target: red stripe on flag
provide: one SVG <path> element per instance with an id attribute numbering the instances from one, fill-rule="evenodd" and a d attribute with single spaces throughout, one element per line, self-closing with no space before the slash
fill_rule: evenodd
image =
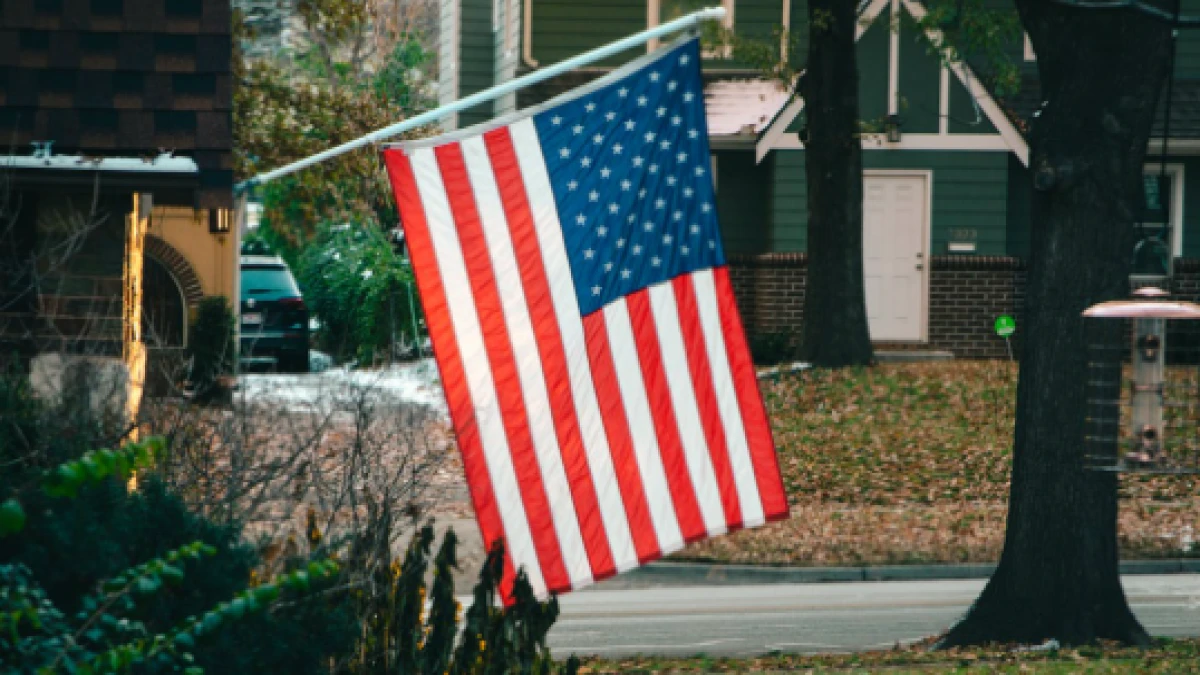
<path id="1" fill-rule="evenodd" d="M 726 439 L 726 434 L 715 392 L 706 343 L 691 275 L 684 275 L 674 279 L 672 283 L 675 294 L 682 335 L 701 420 L 717 481 L 727 525 L 730 530 L 741 528 L 743 523 L 739 498 Z"/>
<path id="2" fill-rule="evenodd" d="M 410 252 L 415 276 L 451 419 L 455 428 L 469 489 L 484 543 L 488 551 L 504 537 L 504 528 L 490 478 L 463 363 L 452 324 L 446 296 L 424 210 L 409 158 L 400 151 L 386 150 L 383 155 L 391 180 Z M 511 598 L 516 572 L 507 545 L 501 591 L 504 598 Z"/>
<path id="3" fill-rule="evenodd" d="M 625 411 L 607 334 L 607 328 L 603 311 L 597 311 L 582 319 L 594 383 L 616 473 L 639 562 L 643 564 L 661 557 L 661 550 L 652 520 Z"/>
<path id="4" fill-rule="evenodd" d="M 652 406 L 650 413 L 654 422 L 659 448 L 681 531 L 687 544 L 705 538 L 707 534 L 686 460 L 671 397 L 671 393 L 662 362 L 662 352 L 655 325 L 648 289 L 643 289 L 625 297 L 627 304 L 647 396 Z"/>
<path id="5" fill-rule="evenodd" d="M 593 576 L 597 581 L 615 574 L 616 569 L 579 427 L 565 351 L 546 274 L 542 253 L 512 139 L 506 126 L 483 135 L 510 231 L 526 299 L 535 334 L 559 445 Z"/>
<path id="6" fill-rule="evenodd" d="M 715 289 L 730 368 L 738 398 L 765 518 L 771 520 L 787 518 L 788 508 L 775 448 L 744 331 L 726 267 L 722 266 L 713 269 Z"/>
<path id="7" fill-rule="evenodd" d="M 538 557 L 548 588 L 554 592 L 569 590 L 572 586 L 564 564 L 563 555 L 551 514 L 549 502 L 529 427 L 527 411 L 490 257 L 481 253 L 488 248 L 460 146 L 454 143 L 437 147 L 434 152 L 441 170 L 449 203 L 458 233 L 492 372 L 509 447 Z"/>

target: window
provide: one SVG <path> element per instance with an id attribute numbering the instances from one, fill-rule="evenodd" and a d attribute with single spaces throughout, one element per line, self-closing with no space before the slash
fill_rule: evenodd
<path id="1" fill-rule="evenodd" d="M 713 0 L 647 0 L 647 27 L 654 27 L 711 6 L 715 4 Z M 732 29 L 734 25 L 735 0 L 721 0 L 721 4 L 726 10 L 726 15 L 722 24 L 725 29 Z M 706 57 L 712 58 L 716 57 L 729 58 L 731 49 L 725 46 L 720 53 L 705 53 Z M 659 47 L 659 40 L 652 40 L 648 45 L 649 52 Z"/>
<path id="2" fill-rule="evenodd" d="M 1167 164 L 1164 181 L 1159 179 L 1163 169 L 1157 162 L 1144 166 L 1144 192 L 1145 200 L 1141 213 L 1137 215 L 1137 220 L 1146 239 L 1154 238 L 1170 247 L 1164 251 L 1161 244 L 1148 242 L 1140 245 L 1134 257 L 1134 275 L 1161 273 L 1161 267 L 1165 263 L 1169 272 L 1172 259 L 1182 255 L 1182 232 L 1184 167 L 1179 164 Z"/>
<path id="3" fill-rule="evenodd" d="M 287 268 L 281 265 L 241 265 L 243 299 L 252 297 L 258 300 L 272 300 L 284 297 L 298 297 L 300 293 L 292 275 Z"/>

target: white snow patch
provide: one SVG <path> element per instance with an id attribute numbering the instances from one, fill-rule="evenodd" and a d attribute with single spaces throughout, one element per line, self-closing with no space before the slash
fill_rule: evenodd
<path id="1" fill-rule="evenodd" d="M 399 404 L 407 403 L 426 406 L 446 416 L 446 404 L 436 365 L 432 358 L 414 362 L 394 365 L 375 370 L 351 370 L 344 368 L 333 368 L 324 372 L 299 375 L 279 374 L 244 374 L 239 377 L 240 394 L 253 401 L 282 403 L 293 409 L 319 410 L 334 402 L 365 395 L 377 401 Z"/>

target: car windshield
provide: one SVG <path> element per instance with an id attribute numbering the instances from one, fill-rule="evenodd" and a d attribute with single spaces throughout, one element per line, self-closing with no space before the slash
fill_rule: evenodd
<path id="1" fill-rule="evenodd" d="M 300 293 L 291 274 L 286 267 L 276 266 L 245 266 L 241 267 L 242 277 L 241 283 L 243 299 L 253 298 L 257 300 L 274 300 L 287 297 L 299 297 Z"/>

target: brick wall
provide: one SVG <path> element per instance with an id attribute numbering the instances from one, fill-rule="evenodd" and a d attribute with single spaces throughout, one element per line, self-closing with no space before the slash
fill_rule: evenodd
<path id="1" fill-rule="evenodd" d="M 1012 339 L 1013 350 L 1017 349 L 1020 336 L 1022 308 L 1025 294 L 1026 274 L 1024 262 L 1017 258 L 974 256 L 934 256 L 930 284 L 929 332 L 930 348 L 949 350 L 961 358 L 1007 358 L 1007 349 L 1004 340 L 995 335 L 994 322 L 997 317 L 1005 314 L 1017 318 L 1017 332 Z"/>
<path id="2" fill-rule="evenodd" d="M 1174 272 L 1171 288 L 1172 295 L 1178 299 L 1195 302 L 1200 301 L 1200 259 L 1175 259 Z"/>
<path id="3" fill-rule="evenodd" d="M 1015 350 L 1020 336 L 1020 307 L 1024 297 L 1026 275 L 1024 262 L 1016 258 L 973 256 L 934 256 L 931 268 L 928 343 L 921 345 L 877 343 L 877 348 L 900 349 L 932 349 L 952 351 L 959 358 L 1006 358 L 1006 343 L 994 334 L 993 324 L 998 315 L 1007 314 L 1018 318 L 1018 331 L 1012 342 Z M 730 275 L 747 330 L 751 336 L 784 332 L 799 334 L 802 322 L 806 283 L 806 254 L 774 253 L 770 254 L 730 256 Z M 1192 283 L 1200 291 L 1200 267 L 1198 263 L 1192 271 Z"/>
<path id="4" fill-rule="evenodd" d="M 806 253 L 771 253 L 755 255 L 730 255 L 730 276 L 746 328 L 751 337 L 755 334 L 785 332 L 799 332 L 802 320 L 806 283 Z"/>

